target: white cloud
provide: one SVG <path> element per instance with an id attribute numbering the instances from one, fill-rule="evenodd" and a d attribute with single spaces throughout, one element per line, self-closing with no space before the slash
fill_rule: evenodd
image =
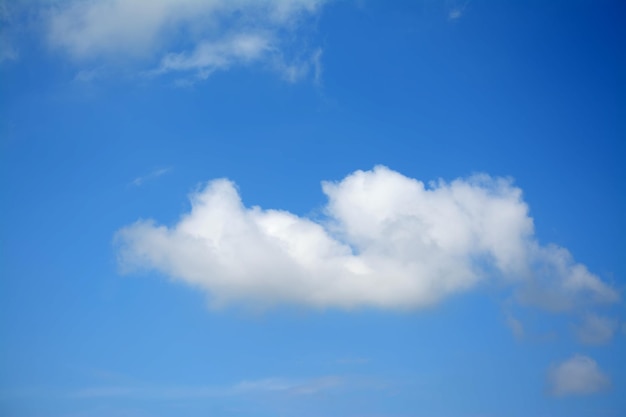
<path id="1" fill-rule="evenodd" d="M 595 393 L 606 389 L 610 387 L 610 380 L 599 368 L 596 362 L 591 358 L 581 355 L 574 355 L 573 357 L 551 368 L 548 374 L 548 380 L 552 394 L 559 396 L 578 395 L 585 395 Z"/>
<path id="2" fill-rule="evenodd" d="M 585 315 L 581 324 L 576 329 L 576 335 L 579 341 L 584 344 L 595 345 L 599 345 L 607 343 L 611 340 L 618 327 L 617 321 L 594 314 Z"/>
<path id="3" fill-rule="evenodd" d="M 160 226 L 151 220 L 141 220 L 118 231 L 116 238 L 122 270 L 151 269 L 206 291 L 216 306 L 231 302 L 249 302 L 262 306 L 283 303 L 322 307 L 354 308 L 364 306 L 397 309 L 417 308 L 433 304 L 449 295 L 468 290 L 490 276 L 499 276 L 523 289 L 531 283 L 534 290 L 525 292 L 525 301 L 533 303 L 544 287 L 570 307 L 587 302 L 611 302 L 618 298 L 617 293 L 566 255 L 566 249 L 539 246 L 533 238 L 533 223 L 519 190 L 509 180 L 483 175 L 426 185 L 379 165 L 373 171 L 357 171 L 338 182 L 323 182 L 322 187 L 329 200 L 326 207 L 327 221 L 319 222 L 284 211 L 244 207 L 234 184 L 226 179 L 215 180 L 191 196 L 192 209 L 173 227 Z M 537 285 L 539 279 L 549 281 L 549 285 Z"/>
<path id="4" fill-rule="evenodd" d="M 191 72 L 195 79 L 205 78 L 215 70 L 225 70 L 232 66 L 260 62 L 281 73 L 288 79 L 293 80 L 295 68 L 301 73 L 315 66 L 316 49 L 309 51 L 295 40 L 302 22 L 318 13 L 325 0 L 103 0 L 74 0 L 57 4 L 49 10 L 47 24 L 47 38 L 52 46 L 64 51 L 77 62 L 104 61 L 112 63 L 135 61 L 157 63 L 151 74 L 162 74 L 170 72 Z M 297 57 L 309 55 L 313 58 L 302 61 Z M 294 52 L 294 56 L 286 56 L 287 49 Z"/>

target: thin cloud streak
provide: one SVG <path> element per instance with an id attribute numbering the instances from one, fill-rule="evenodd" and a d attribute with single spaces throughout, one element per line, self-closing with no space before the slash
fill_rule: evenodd
<path id="1" fill-rule="evenodd" d="M 146 175 L 138 177 L 128 184 L 138 187 L 144 184 L 145 182 L 156 179 L 172 171 L 172 167 L 163 168 L 157 169 Z"/>
<path id="2" fill-rule="evenodd" d="M 229 386 L 205 386 L 155 387 L 121 386 L 98 387 L 76 390 L 68 395 L 72 398 L 117 398 L 150 399 L 154 398 L 171 400 L 233 396 L 259 394 L 268 394 L 272 393 L 294 395 L 312 395 L 337 388 L 347 383 L 344 377 L 332 376 L 325 376 L 316 378 L 304 379 L 271 378 L 256 380 L 245 380 Z"/>

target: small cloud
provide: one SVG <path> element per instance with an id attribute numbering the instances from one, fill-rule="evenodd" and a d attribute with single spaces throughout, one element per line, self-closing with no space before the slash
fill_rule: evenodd
<path id="1" fill-rule="evenodd" d="M 460 4 L 454 5 L 449 8 L 448 15 L 448 19 L 451 21 L 457 20 L 461 18 L 464 14 L 467 7 L 469 3 L 469 1 L 466 2 L 462 4 Z"/>
<path id="2" fill-rule="evenodd" d="M 603 391 L 609 388 L 611 384 L 609 377 L 602 372 L 595 361 L 589 357 L 577 354 L 571 358 L 551 368 L 548 373 L 548 379 L 551 393 L 556 396 L 587 395 Z"/>
<path id="3" fill-rule="evenodd" d="M 448 16 L 450 20 L 455 20 L 461 17 L 462 15 L 462 10 L 458 8 L 455 8 L 450 11 Z"/>
<path id="4" fill-rule="evenodd" d="M 171 171 L 172 170 L 171 166 L 166 168 L 162 168 L 155 170 L 150 173 L 146 175 L 135 178 L 134 180 L 130 182 L 130 185 L 137 186 L 137 187 L 143 185 L 146 181 L 153 180 Z"/>
<path id="5" fill-rule="evenodd" d="M 609 318 L 593 314 L 587 314 L 584 318 L 581 324 L 576 327 L 576 336 L 580 343 L 591 345 L 600 345 L 608 343 L 612 339 L 614 334 L 618 327 L 617 321 Z"/>

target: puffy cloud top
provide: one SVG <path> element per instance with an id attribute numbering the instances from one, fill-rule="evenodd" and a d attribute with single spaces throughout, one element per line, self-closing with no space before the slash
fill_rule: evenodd
<path id="1" fill-rule="evenodd" d="M 160 226 L 153 221 L 139 221 L 120 230 L 116 237 L 121 265 L 126 269 L 148 268 L 206 290 L 217 305 L 238 301 L 267 305 L 283 303 L 322 307 L 353 308 L 363 306 L 396 309 L 418 308 L 433 304 L 449 295 L 467 290 L 489 277 L 498 278 L 517 286 L 522 300 L 549 308 L 566 309 L 582 304 L 617 301 L 618 294 L 580 264 L 575 263 L 565 249 L 554 246 L 542 247 L 533 238 L 533 223 L 519 188 L 513 186 L 510 180 L 483 175 L 427 185 L 379 165 L 371 171 L 357 171 L 338 182 L 324 182 L 321 187 L 328 198 L 325 221 L 319 222 L 284 211 L 243 206 L 235 185 L 225 178 L 212 181 L 201 191 L 191 195 L 192 209 L 173 227 Z"/>

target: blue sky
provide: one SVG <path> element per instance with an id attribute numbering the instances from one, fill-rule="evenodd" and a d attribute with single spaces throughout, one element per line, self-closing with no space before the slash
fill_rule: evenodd
<path id="1" fill-rule="evenodd" d="M 624 5 L 617 1 L 334 1 L 330 0 L 204 1 L 33 0 L 0 2 L 0 141 L 2 209 L 0 232 L 0 415 L 21 417 L 126 416 L 444 417 L 449 416 L 619 416 L 626 413 L 626 373 L 625 246 L 626 38 Z"/>

